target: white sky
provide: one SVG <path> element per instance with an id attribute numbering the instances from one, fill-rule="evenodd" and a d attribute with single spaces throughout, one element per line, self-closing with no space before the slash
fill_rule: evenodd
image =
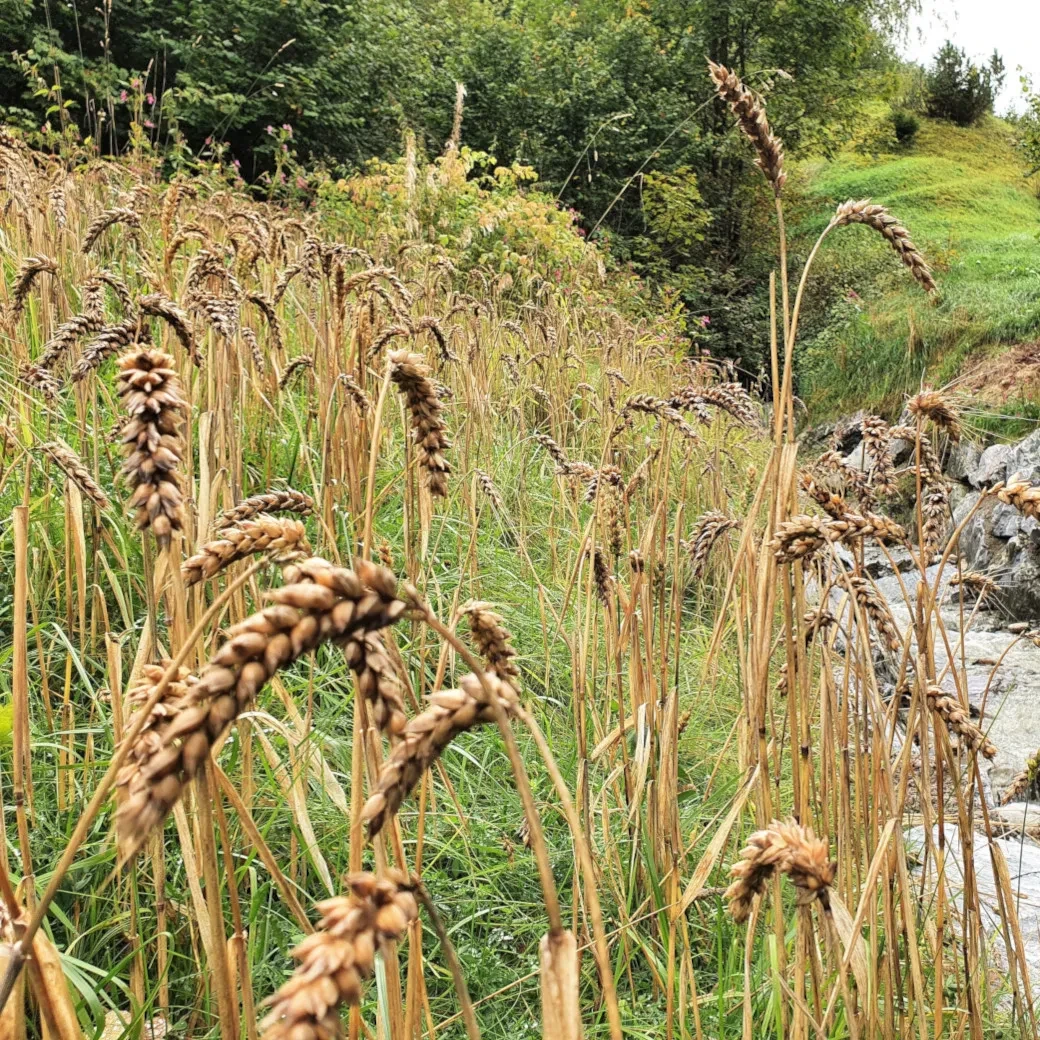
<path id="1" fill-rule="evenodd" d="M 972 57 L 988 57 L 996 47 L 1004 59 L 1008 74 L 1004 90 L 996 105 L 997 113 L 1005 111 L 1010 106 L 1020 107 L 1019 66 L 1032 77 L 1035 87 L 1040 88 L 1040 0 L 923 0 L 924 13 L 914 18 L 910 32 L 903 49 L 906 56 L 927 65 L 946 39 L 950 39 Z"/>

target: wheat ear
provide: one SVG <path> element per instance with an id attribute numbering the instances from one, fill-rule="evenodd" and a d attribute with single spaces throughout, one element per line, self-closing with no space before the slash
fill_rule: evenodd
<path id="1" fill-rule="evenodd" d="M 196 553 L 182 564 L 181 570 L 185 585 L 190 586 L 214 577 L 233 563 L 257 553 L 266 552 L 272 554 L 273 559 L 284 561 L 311 555 L 304 526 L 301 521 L 262 515 L 243 520 L 221 530 L 218 537 L 202 545 Z"/>
<path id="2" fill-rule="evenodd" d="M 130 418 L 123 428 L 121 437 L 127 456 L 122 472 L 133 491 L 129 504 L 136 510 L 136 523 L 139 530 L 150 529 L 161 547 L 169 547 L 173 530 L 182 530 L 184 517 L 180 480 L 178 472 L 184 445 L 177 430 L 187 407 L 171 357 L 160 351 L 146 349 L 131 351 L 119 360 L 119 393 Z"/>
<path id="3" fill-rule="evenodd" d="M 786 179 L 784 168 L 784 154 L 781 140 L 771 132 L 763 103 L 750 92 L 735 73 L 723 66 L 709 61 L 708 66 L 720 98 L 729 104 L 743 131 L 753 144 L 758 154 L 756 163 L 772 186 L 775 195 L 779 197 Z"/>
<path id="4" fill-rule="evenodd" d="M 455 737 L 476 725 L 495 722 L 493 709 L 486 701 L 483 687 L 475 675 L 463 676 L 458 689 L 442 690 L 431 695 L 428 707 L 407 724 L 401 739 L 383 765 L 374 791 L 364 806 L 362 814 L 372 837 L 379 833 L 388 818 L 392 817 L 425 772 Z M 515 689 L 491 673 L 487 678 L 502 708 L 511 717 L 518 704 Z"/>
<path id="5" fill-rule="evenodd" d="M 42 451 L 76 484 L 80 491 L 100 508 L 106 510 L 110 509 L 110 503 L 106 494 L 94 479 L 92 474 L 80 457 L 68 446 L 60 442 L 47 442 L 40 446 Z"/>
<path id="6" fill-rule="evenodd" d="M 292 977 L 264 1003 L 272 1009 L 261 1023 L 263 1040 L 330 1040 L 342 1034 L 337 1007 L 361 1003 L 362 982 L 374 973 L 376 951 L 381 943 L 400 941 L 419 914 L 411 883 L 403 872 L 389 869 L 381 878 L 369 873 L 356 873 L 347 877 L 349 894 L 328 899 L 317 905 L 322 917 L 319 927 L 292 951 L 299 963 Z"/>
<path id="7" fill-rule="evenodd" d="M 865 224 L 877 231 L 885 238 L 925 291 L 931 293 L 937 288 L 931 271 L 923 256 L 912 241 L 908 231 L 884 206 L 872 204 L 869 199 L 847 201 L 838 207 L 833 222 L 835 228 L 855 223 Z"/>
<path id="8" fill-rule="evenodd" d="M 403 350 L 390 353 L 391 378 L 405 397 L 409 412 L 420 465 L 430 492 L 435 497 L 445 497 L 448 491 L 447 478 L 452 469 L 444 454 L 450 445 L 445 424 L 441 416 L 442 406 L 430 374 L 430 370 L 422 355 Z"/>
<path id="9" fill-rule="evenodd" d="M 792 820 L 785 823 L 775 821 L 767 828 L 752 834 L 738 861 L 732 867 L 730 873 L 734 879 L 725 894 L 731 916 L 740 924 L 749 918 L 755 897 L 763 892 L 767 883 L 777 870 L 788 875 L 797 888 L 800 905 L 806 905 L 819 898 L 825 909 L 829 907 L 828 893 L 835 876 L 835 864 L 829 860 L 827 842 L 816 838 L 811 828 L 802 826 Z"/>

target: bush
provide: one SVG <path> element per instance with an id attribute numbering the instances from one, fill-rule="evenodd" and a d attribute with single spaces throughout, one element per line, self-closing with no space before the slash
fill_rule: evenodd
<path id="1" fill-rule="evenodd" d="M 891 115 L 891 121 L 897 141 L 903 145 L 908 145 L 913 141 L 920 128 L 920 121 L 913 113 L 902 110 L 894 110 Z"/>
<path id="2" fill-rule="evenodd" d="M 964 51 L 947 41 L 936 56 L 927 78 L 927 111 L 930 116 L 948 119 L 962 126 L 972 125 L 986 114 L 992 112 L 994 101 L 1005 81 L 1005 66 L 1000 56 L 995 50 L 986 65 L 980 66 L 970 61 Z"/>

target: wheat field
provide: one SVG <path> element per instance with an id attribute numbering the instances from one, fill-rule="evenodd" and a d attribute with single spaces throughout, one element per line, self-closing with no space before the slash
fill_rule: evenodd
<path id="1" fill-rule="evenodd" d="M 854 470 L 833 450 L 815 459 L 798 444 L 792 378 L 801 302 L 816 251 L 857 223 L 893 250 L 925 292 L 941 291 L 905 227 L 869 200 L 843 203 L 802 267 L 789 263 L 783 229 L 784 154 L 759 101 L 724 67 L 709 72 L 754 150 L 778 211 L 770 392 L 745 386 L 711 357 L 690 357 L 679 321 L 536 204 L 475 189 L 458 132 L 430 163 L 415 154 L 328 191 L 359 204 L 350 211 L 255 201 L 219 167 L 166 176 L 156 156 L 43 155 L 0 133 L 3 280 L 0 457 L 3 675 L 11 709 L 3 765 L 1 1036 L 185 1035 L 276 1040 L 449 1037 L 907 1037 L 1036 1035 L 1029 972 L 1010 883 L 999 894 L 1005 961 L 984 933 L 972 869 L 956 894 L 943 881 L 949 856 L 974 862 L 974 831 L 990 829 L 976 761 L 992 748 L 956 671 L 936 666 L 936 642 L 947 641 L 928 565 L 958 566 L 946 544 L 950 506 L 936 452 L 962 434 L 955 401 L 929 389 L 909 401 L 909 424 L 864 421 L 866 470 Z M 863 565 L 865 546 L 912 547 L 917 624 L 901 632 Z M 516 265 L 480 257 L 480 235 L 536 229 Z M 899 524 L 884 509 L 899 480 L 920 489 L 914 522 Z M 1040 489 L 1011 484 L 990 493 L 1034 513 Z M 907 849 L 909 824 L 924 825 L 924 852 Z M 911 462 L 896 467 L 892 444 L 911 442 Z M 449 209 L 465 233 L 445 234 Z"/>

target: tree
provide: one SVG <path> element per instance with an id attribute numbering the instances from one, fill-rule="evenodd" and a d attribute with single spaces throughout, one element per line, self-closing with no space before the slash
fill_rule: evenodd
<path id="1" fill-rule="evenodd" d="M 927 113 L 934 117 L 948 119 L 962 126 L 969 126 L 993 110 L 995 98 L 1003 86 L 1006 74 L 1003 60 L 995 50 L 986 65 L 978 65 L 969 60 L 964 50 L 947 41 L 937 54 L 928 75 Z"/>

